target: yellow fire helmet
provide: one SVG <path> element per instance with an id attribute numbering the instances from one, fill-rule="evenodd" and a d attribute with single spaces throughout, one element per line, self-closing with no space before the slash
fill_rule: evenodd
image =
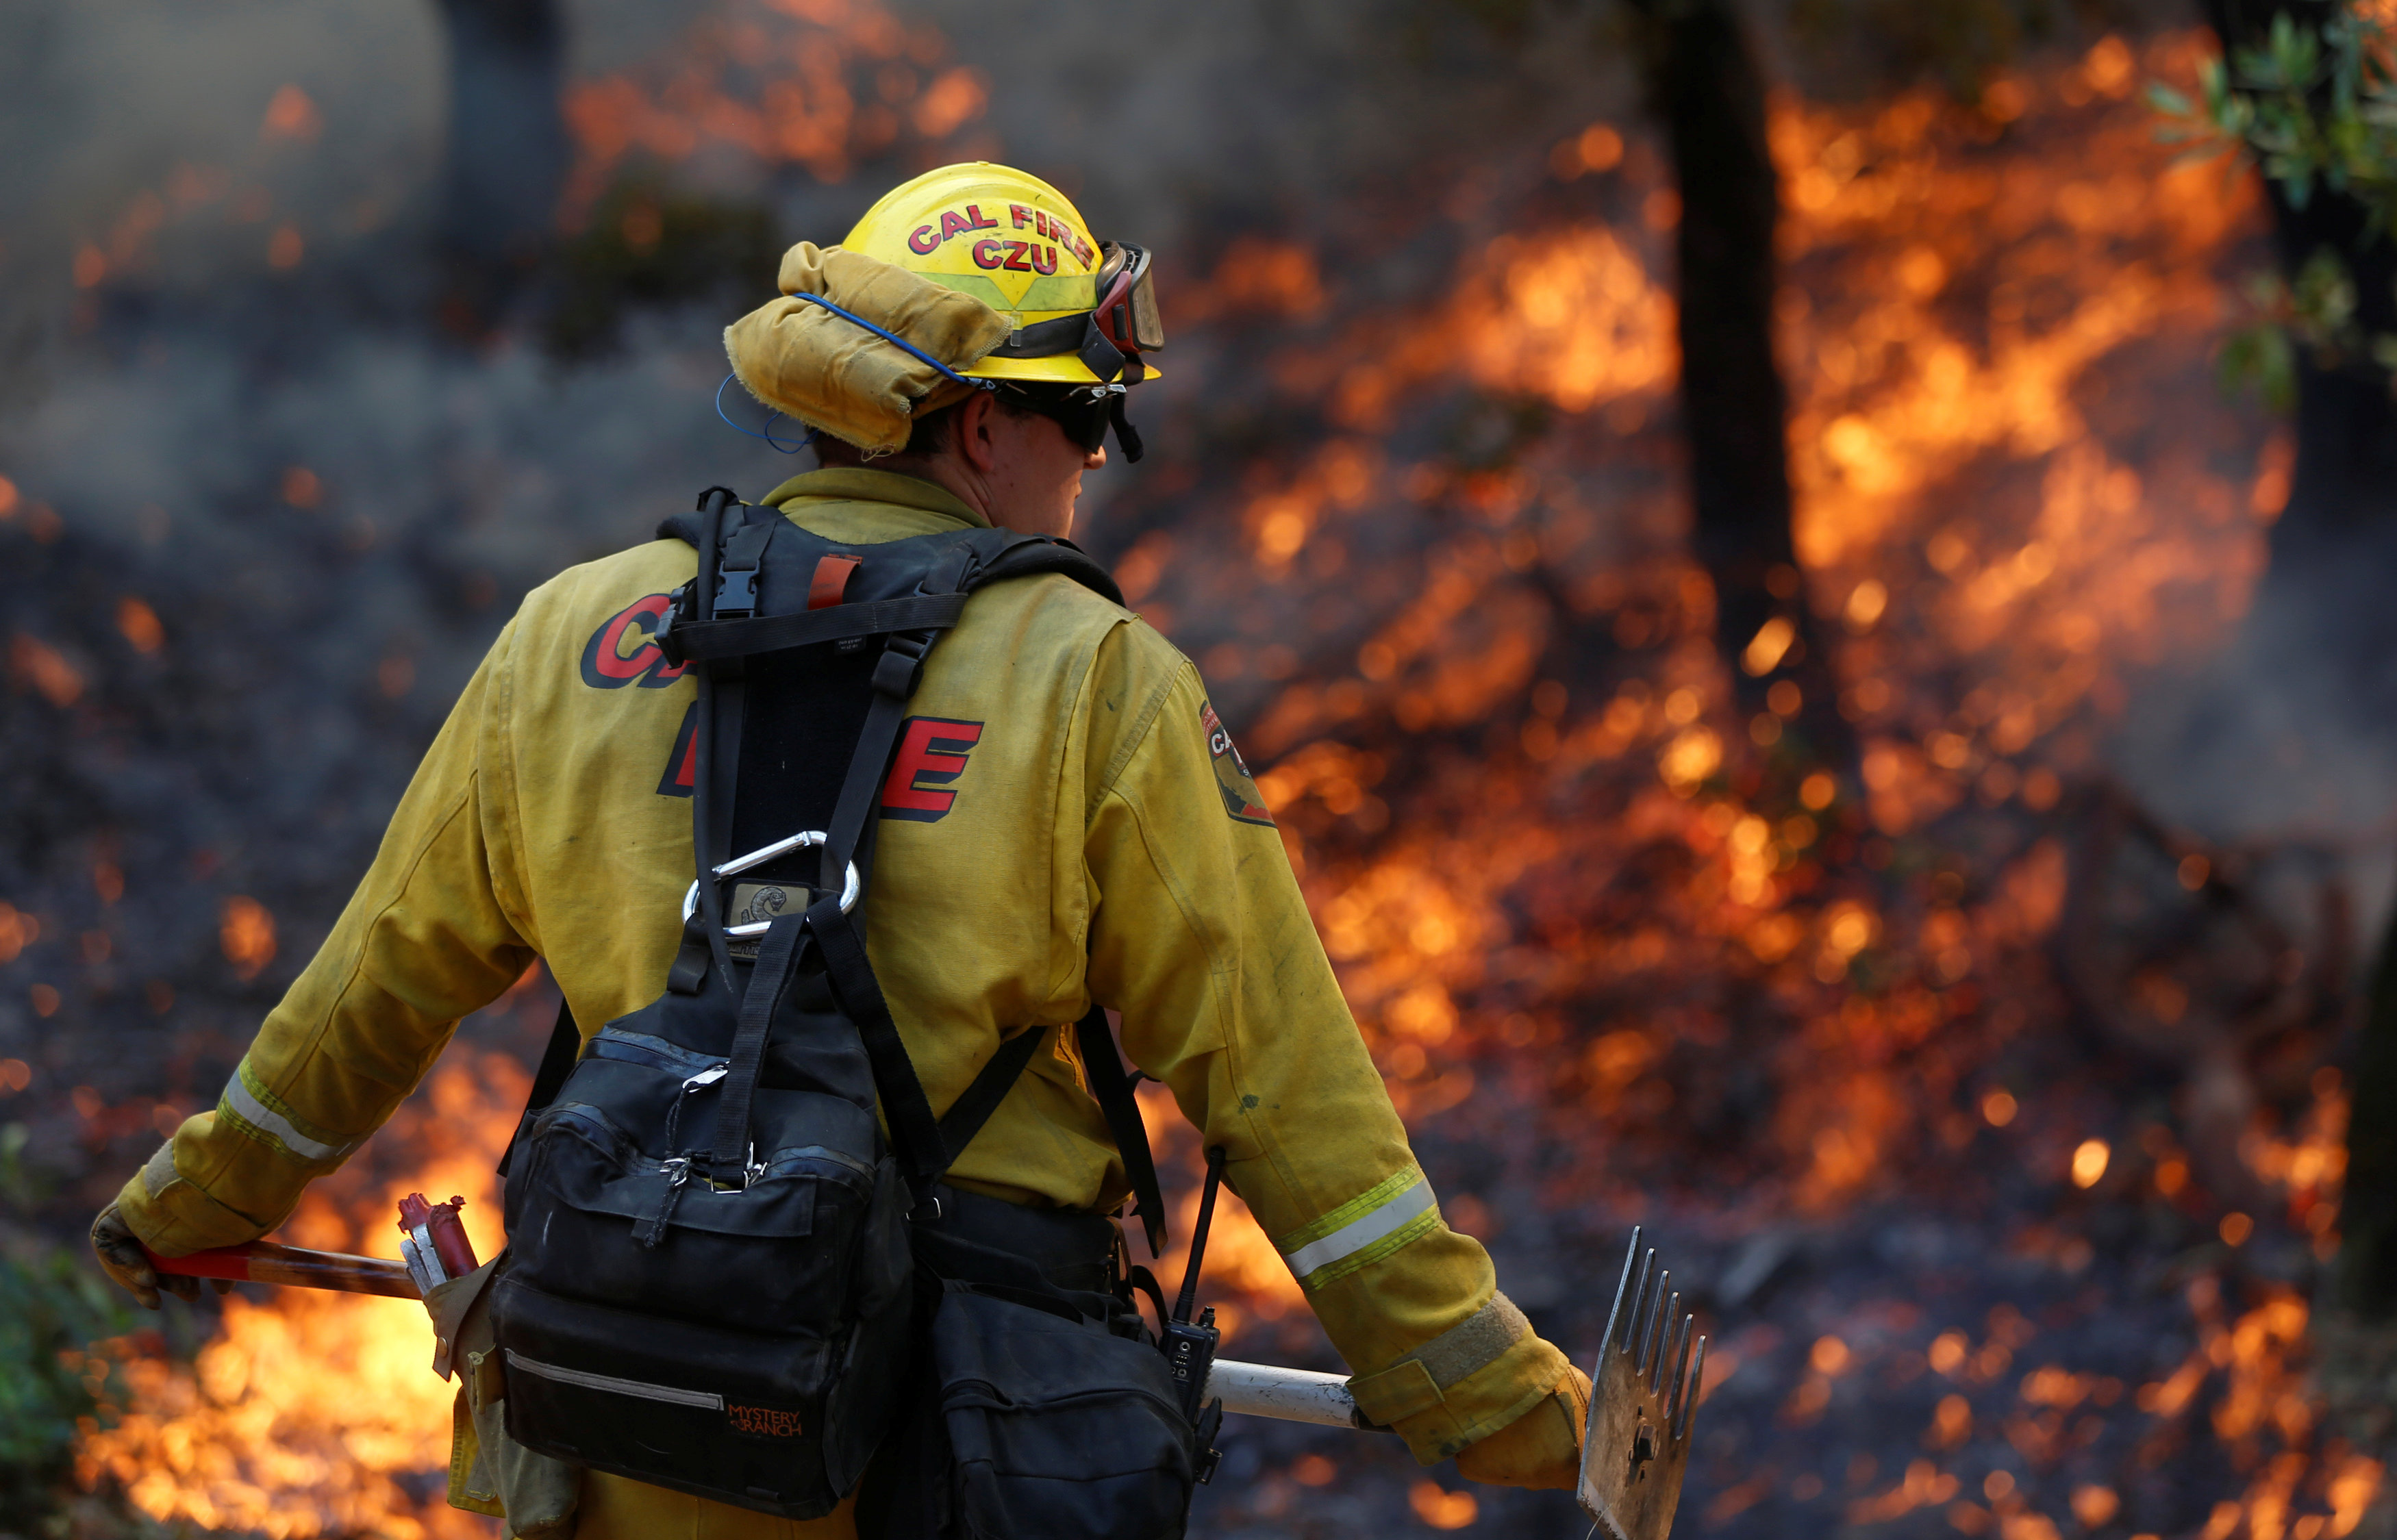
<path id="1" fill-rule="evenodd" d="M 884 195 L 863 216 L 842 243 L 844 248 L 890 263 L 984 301 L 1003 314 L 1016 330 L 990 355 L 957 370 L 965 377 L 1019 383 L 1115 388 L 1105 393 L 1120 402 L 1123 388 L 1157 373 L 1142 355 L 1162 349 L 1164 340 L 1145 249 L 1096 240 L 1069 199 L 1047 181 L 1020 170 L 985 161 L 942 167 L 917 176 Z"/>

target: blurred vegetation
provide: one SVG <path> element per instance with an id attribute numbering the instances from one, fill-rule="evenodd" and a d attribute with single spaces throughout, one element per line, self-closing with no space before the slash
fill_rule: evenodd
<path id="1" fill-rule="evenodd" d="M 562 243 L 556 254 L 546 340 L 553 355 L 569 362 L 586 362 L 618 347 L 625 323 L 638 310 L 705 303 L 739 315 L 771 297 L 783 244 L 771 213 L 761 206 L 671 189 L 651 173 L 633 172 L 619 180 L 596 204 L 583 231 Z"/>
<path id="2" fill-rule="evenodd" d="M 2275 409 L 2289 410 L 2295 404 L 2298 349 L 2323 368 L 2397 368 L 2397 335 L 2368 331 L 2360 324 L 2355 260 L 2363 249 L 2387 241 L 2397 216 L 2397 29 L 2375 12 L 2342 4 L 2305 22 L 2283 11 L 2273 16 L 2263 37 L 2203 64 L 2196 99 L 2157 82 L 2149 88 L 2166 141 L 2188 143 L 2194 157 L 2237 156 L 2256 167 L 2291 209 L 2301 214 L 2322 198 L 2348 199 L 2364 212 L 2352 250 L 2317 245 L 2291 275 L 2261 275 L 2249 285 L 2255 318 L 2227 340 L 2220 360 L 2227 383 L 2256 388 Z"/>
<path id="3" fill-rule="evenodd" d="M 134 1322 L 131 1302 L 72 1249 L 37 1239 L 20 1239 L 0 1252 L 0 1535 L 43 1533 L 70 1497 L 73 1448 L 79 1419 L 96 1416 L 108 1395 L 113 1360 L 91 1351 L 91 1344 L 127 1333 Z M 21 1212 L 29 1185 L 20 1159 L 28 1137 L 22 1124 L 0 1125 L 0 1204 Z"/>

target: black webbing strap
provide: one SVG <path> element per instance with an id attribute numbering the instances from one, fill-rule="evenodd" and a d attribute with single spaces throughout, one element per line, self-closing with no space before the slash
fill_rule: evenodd
<path id="1" fill-rule="evenodd" d="M 921 677 L 925 658 L 952 616 L 943 627 L 899 632 L 888 636 L 871 676 L 872 699 L 829 823 L 823 850 L 820 885 L 837 889 L 849 863 L 857 861 L 868 822 L 875 814 L 895 749 L 904 712 Z M 918 598 L 931 596 L 953 602 L 961 615 L 966 596 L 960 590 L 974 552 L 961 545 L 922 584 Z M 862 881 L 870 877 L 870 860 L 858 863 Z M 852 607 L 844 606 L 813 614 L 835 614 Z"/>
<path id="2" fill-rule="evenodd" d="M 991 351 L 991 357 L 1035 358 L 1071 355 L 1077 356 L 1101 382 L 1117 381 L 1124 372 L 1128 356 L 1116 347 L 1098 325 L 1095 313 L 1083 313 L 1020 328 Z"/>
<path id="3" fill-rule="evenodd" d="M 786 913 L 774 917 L 762 942 L 740 1010 L 736 1034 L 730 1052 L 718 1099 L 710 1178 L 724 1185 L 744 1185 L 750 1142 L 749 1114 L 775 1011 L 787 987 L 805 936 L 800 916 Z"/>
<path id="4" fill-rule="evenodd" d="M 894 1150 L 920 1215 L 938 1213 L 933 1186 L 948 1164 L 948 1150 L 875 975 L 853 915 L 840 914 L 836 893 L 817 902 L 806 914 L 805 922 L 825 963 L 826 977 L 844 1012 L 856 1026 L 870 1061 Z"/>
<path id="5" fill-rule="evenodd" d="M 536 1117 L 555 1102 L 579 1058 L 583 1040 L 569 1008 L 562 998 L 556 1022 L 535 1075 L 526 1108 L 495 1170 L 503 1180 L 508 1175 L 515 1149 Z"/>
<path id="6" fill-rule="evenodd" d="M 1023 1030 L 1004 1042 L 937 1123 L 941 1138 L 952 1159 L 966 1147 L 1001 1104 L 1042 1045 L 1049 1040 L 1050 1027 L 1040 1026 Z"/>
<path id="7" fill-rule="evenodd" d="M 896 632 L 944 629 L 956 625 L 964 609 L 964 594 L 930 594 L 736 620 L 715 621 L 673 628 L 673 636 L 681 656 L 692 660 L 731 658 L 852 637 Z"/>
<path id="8" fill-rule="evenodd" d="M 1145 442 L 1138 431 L 1128 420 L 1126 398 L 1118 395 L 1111 400 L 1110 408 L 1111 422 L 1126 459 L 1130 462 L 1138 462 L 1145 456 Z"/>
<path id="9" fill-rule="evenodd" d="M 703 666 L 696 675 L 697 712 L 694 735 L 693 840 L 698 898 L 695 917 L 703 928 L 711 957 L 727 989 L 736 989 L 713 867 L 727 858 L 723 849 L 729 841 L 730 809 L 717 783 L 717 770 L 722 758 L 716 744 L 718 701 L 713 668 Z M 728 488 L 710 488 L 702 500 L 702 535 L 692 592 L 696 613 L 703 622 L 713 616 L 723 516 L 733 495 Z M 729 785 L 733 774 L 728 770 L 724 777 Z M 737 737 L 738 716 L 731 720 Z"/>
<path id="10" fill-rule="evenodd" d="M 1088 1082 L 1105 1117 L 1137 1200 L 1137 1212 L 1155 1257 L 1160 1255 L 1166 1238 L 1163 1202 L 1153 1157 L 1130 1077 L 1124 1070 L 1103 1008 L 1094 1002 L 1091 1009 L 1077 1024 L 1078 1045 Z"/>
<path id="11" fill-rule="evenodd" d="M 861 850 L 868 822 L 877 810 L 908 698 L 906 693 L 880 689 L 886 670 L 897 672 L 892 660 L 905 656 L 900 646 L 917 639 L 894 636 L 877 664 L 875 692 L 826 831 L 818 886 L 837 890 L 844 878 L 846 865 L 867 853 Z M 870 862 L 858 862 L 862 882 L 868 877 Z"/>
<path id="12" fill-rule="evenodd" d="M 1007 340 L 992 350 L 990 355 L 1010 358 L 1038 358 L 1075 353 L 1093 321 L 1091 313 L 1081 313 L 1022 328 L 1012 332 Z"/>

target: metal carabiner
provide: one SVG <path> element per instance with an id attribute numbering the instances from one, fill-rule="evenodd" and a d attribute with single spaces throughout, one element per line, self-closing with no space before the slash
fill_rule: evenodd
<path id="1" fill-rule="evenodd" d="M 828 836 L 823 831 L 802 831 L 713 867 L 713 876 L 720 880 L 755 867 L 795 850 L 825 845 Z M 843 915 L 851 911 L 861 893 L 862 882 L 853 861 L 848 863 L 838 906 Z M 723 927 L 723 932 L 729 939 L 746 939 L 763 935 L 770 926 L 770 920 Z M 681 911 L 683 921 L 688 922 L 698 907 L 698 883 L 695 878 L 688 889 Z"/>

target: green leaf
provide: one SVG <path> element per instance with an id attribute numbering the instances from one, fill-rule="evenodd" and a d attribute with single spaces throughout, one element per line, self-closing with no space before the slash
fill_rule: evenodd
<path id="1" fill-rule="evenodd" d="M 2176 170 L 2185 167 L 2202 165 L 2217 160 L 2226 155 L 2240 154 L 2239 148 L 2235 143 L 2227 141 L 2214 141 L 2199 144 L 2174 156 L 2168 164 L 2168 168 Z M 2163 131 L 2159 130 L 2159 137 L 2163 138 Z"/>
<path id="2" fill-rule="evenodd" d="M 27 1258 L 0 1254 L 0 1513 L 29 1519 L 52 1506 L 67 1477 L 79 1419 L 96 1414 L 94 1386 L 106 1384 L 107 1367 L 84 1359 L 90 1344 L 131 1330 L 129 1300 L 100 1281 L 81 1259 L 65 1249 L 46 1249 Z M 86 1367 L 101 1371 L 87 1381 Z"/>
<path id="3" fill-rule="evenodd" d="M 2286 413 L 2295 407 L 2296 353 L 2284 329 L 2270 323 L 2260 323 L 2234 332 L 2224 341 L 2217 360 L 2217 377 L 2225 391 L 2233 394 L 2254 390 L 2272 411 Z"/>

